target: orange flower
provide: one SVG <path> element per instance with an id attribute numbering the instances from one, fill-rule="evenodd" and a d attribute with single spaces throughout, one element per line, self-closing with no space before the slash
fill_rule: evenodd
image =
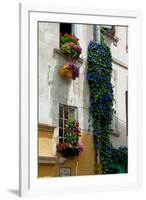
<path id="1" fill-rule="evenodd" d="M 71 47 L 75 47 L 75 46 L 74 42 L 69 42 L 65 44 L 69 46 Z"/>

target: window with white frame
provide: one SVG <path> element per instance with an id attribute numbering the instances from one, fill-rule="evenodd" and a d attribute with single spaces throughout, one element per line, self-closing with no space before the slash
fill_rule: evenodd
<path id="1" fill-rule="evenodd" d="M 59 106 L 59 143 L 64 143 L 65 141 L 65 133 L 64 135 L 65 131 L 64 131 L 65 129 L 65 125 L 67 121 L 69 118 L 73 118 L 77 120 L 77 107 L 70 106 L 61 104 Z"/>

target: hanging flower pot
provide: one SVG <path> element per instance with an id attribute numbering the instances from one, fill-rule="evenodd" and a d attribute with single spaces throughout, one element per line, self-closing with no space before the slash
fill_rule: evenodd
<path id="1" fill-rule="evenodd" d="M 71 69 L 68 69 L 66 73 L 67 80 L 68 79 L 72 79 L 73 75 L 73 73 Z"/>
<path id="2" fill-rule="evenodd" d="M 79 78 L 79 69 L 75 64 L 71 63 L 66 63 L 68 64 L 64 64 L 60 66 L 59 71 L 60 76 L 64 79 L 68 79 L 68 80 L 72 79 L 75 80 L 78 76 Z"/>

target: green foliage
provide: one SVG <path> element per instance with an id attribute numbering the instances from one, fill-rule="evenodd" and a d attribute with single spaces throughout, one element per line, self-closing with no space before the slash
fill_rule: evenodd
<path id="1" fill-rule="evenodd" d="M 112 122 L 113 116 L 114 111 L 113 106 L 114 97 L 113 92 L 113 87 L 111 83 L 112 69 L 112 58 L 111 54 L 110 49 L 105 43 L 100 44 L 91 41 L 88 47 L 88 60 L 87 78 L 89 86 L 90 92 L 90 113 L 92 120 L 92 124 L 94 135 L 95 147 L 100 153 L 100 159 L 102 163 L 102 170 L 103 174 L 116 173 L 115 166 L 121 164 L 123 161 L 119 159 L 116 162 L 115 155 L 122 157 L 122 151 L 118 149 L 118 150 L 113 148 L 111 143 L 109 139 L 110 127 Z M 128 157 L 124 156 L 125 160 L 125 164 L 127 162 L 127 158 Z M 97 168 L 97 163 L 96 166 Z"/>
<path id="2" fill-rule="evenodd" d="M 72 42 L 77 45 L 78 43 L 78 38 L 76 36 L 68 34 L 69 33 L 66 33 L 62 35 L 61 33 L 60 40 L 60 44 L 61 46 L 65 44 L 65 43 L 69 43 Z"/>
<path id="3" fill-rule="evenodd" d="M 61 143 L 57 144 L 57 148 L 58 152 L 62 153 L 64 157 L 80 156 L 79 155 L 79 153 L 84 150 L 84 145 L 80 140 L 79 142 L 80 132 L 79 122 L 72 118 L 69 118 L 65 126 L 65 139 L 64 143 Z"/>
<path id="4" fill-rule="evenodd" d="M 72 58 L 79 58 L 79 57 L 81 53 L 82 52 L 77 50 L 77 46 L 71 43 L 65 43 L 67 44 L 63 44 L 61 47 L 61 48 L 64 52 L 65 53 L 71 57 Z"/>
<path id="5" fill-rule="evenodd" d="M 108 159 L 104 160 L 105 164 L 105 170 L 104 168 L 105 174 L 125 173 L 129 172 L 128 171 L 128 151 L 126 147 L 121 147 L 117 149 L 112 147 L 110 151 L 108 153 Z"/>
<path id="6" fill-rule="evenodd" d="M 65 130 L 65 139 L 66 143 L 68 143 L 72 145 L 72 146 L 76 146 L 77 143 L 79 139 L 80 133 L 80 129 L 78 123 L 75 119 L 70 118 L 70 120 L 69 118 L 65 126 L 66 127 Z"/>
<path id="7" fill-rule="evenodd" d="M 60 36 L 60 47 L 62 51 L 70 57 L 74 59 L 75 57 L 76 59 L 79 58 L 80 55 L 82 51 L 82 49 L 79 44 L 78 40 L 79 40 L 76 36 L 65 33 L 65 34 Z"/>

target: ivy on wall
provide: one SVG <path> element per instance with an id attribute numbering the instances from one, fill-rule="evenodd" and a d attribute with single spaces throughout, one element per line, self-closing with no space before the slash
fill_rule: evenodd
<path id="1" fill-rule="evenodd" d="M 126 147 L 121 147 L 118 149 L 114 149 L 111 143 L 109 138 L 110 128 L 112 122 L 114 110 L 113 107 L 114 96 L 113 91 L 113 87 L 111 82 L 112 70 L 112 58 L 110 48 L 104 43 L 100 44 L 96 42 L 90 41 L 88 48 L 88 54 L 87 63 L 88 61 L 87 78 L 88 82 L 90 91 L 90 113 L 92 121 L 92 125 L 93 129 L 95 146 L 96 150 L 96 154 L 99 152 L 100 159 L 102 164 L 102 173 L 104 174 L 119 173 L 126 172 L 127 166 L 127 151 Z M 97 164 L 96 166 L 97 169 Z M 97 159 L 96 162 L 97 163 Z"/>

